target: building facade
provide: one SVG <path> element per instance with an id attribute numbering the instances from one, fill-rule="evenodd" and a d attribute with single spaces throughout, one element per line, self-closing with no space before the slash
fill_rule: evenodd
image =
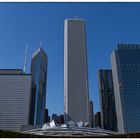
<path id="1" fill-rule="evenodd" d="M 53 121 L 57 122 L 58 118 L 57 114 L 52 114 L 52 119 L 50 120 L 55 120 Z"/>
<path id="2" fill-rule="evenodd" d="M 49 115 L 48 117 L 48 121 L 46 122 L 50 122 L 51 120 Z"/>
<path id="3" fill-rule="evenodd" d="M 7 70 L 9 69 L 3 70 L 5 69 L 1 70 L 0 71 L 0 129 L 5 130 L 16 131 L 20 131 L 20 127 L 23 125 L 27 125 L 29 124 L 30 108 L 31 82 L 31 75 L 29 74 L 24 74 L 21 70 L 15 69 L 17 70 L 11 69 Z"/>
<path id="4" fill-rule="evenodd" d="M 101 112 L 97 112 L 95 115 L 95 128 L 101 128 Z"/>
<path id="5" fill-rule="evenodd" d="M 45 123 L 49 122 L 48 119 L 48 109 L 45 109 Z"/>
<path id="6" fill-rule="evenodd" d="M 114 50 L 111 56 L 111 62 L 112 68 L 113 80 L 115 96 L 116 109 L 117 119 L 118 131 L 123 133 L 132 132 L 136 132 L 140 131 L 140 45 L 134 44 L 119 44 L 117 49 Z"/>
<path id="7" fill-rule="evenodd" d="M 60 114 L 59 116 L 60 124 L 64 124 L 64 115 Z"/>
<path id="8" fill-rule="evenodd" d="M 45 123 L 45 115 L 46 97 L 46 92 L 47 74 L 47 55 L 41 46 L 34 54 L 33 54 L 31 63 L 31 67 L 32 83 L 32 99 L 31 110 L 32 114 L 30 119 L 30 123 L 34 125 L 38 125 L 39 124 L 41 125 Z"/>
<path id="9" fill-rule="evenodd" d="M 94 102 L 90 101 L 89 106 L 90 118 L 90 124 L 89 122 L 90 126 L 90 127 L 94 127 L 94 114 L 93 103 Z"/>
<path id="10" fill-rule="evenodd" d="M 114 131 L 117 131 L 117 123 L 116 112 L 115 103 L 114 90 L 113 86 L 112 71 L 110 70 L 99 70 L 98 72 L 99 88 L 100 103 L 101 113 L 101 125 L 103 129 Z"/>
<path id="11" fill-rule="evenodd" d="M 65 122 L 72 120 L 76 122 L 78 121 L 89 122 L 89 103 L 88 84 L 87 64 L 86 42 L 85 27 L 85 22 L 81 19 L 66 19 L 64 23 L 64 106 Z"/>

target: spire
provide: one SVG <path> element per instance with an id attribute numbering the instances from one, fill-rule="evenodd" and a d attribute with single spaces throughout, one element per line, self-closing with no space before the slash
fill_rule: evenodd
<path id="1" fill-rule="evenodd" d="M 25 74 L 26 71 L 27 59 L 28 48 L 28 44 L 26 44 L 26 50 L 25 55 L 24 66 L 23 71 Z"/>
<path id="2" fill-rule="evenodd" d="M 40 41 L 40 48 L 42 48 L 42 41 Z"/>

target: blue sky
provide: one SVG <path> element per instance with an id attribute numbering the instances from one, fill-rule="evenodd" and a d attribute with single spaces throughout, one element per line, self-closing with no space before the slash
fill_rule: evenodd
<path id="1" fill-rule="evenodd" d="M 89 90 L 90 99 L 92 99 L 94 103 L 94 112 L 100 111 L 98 88 L 98 80 L 97 73 L 99 69 L 103 69 L 110 68 L 110 56 L 113 49 L 115 49 L 118 43 L 140 43 L 140 3 L 0 3 L 0 69 L 8 68 L 12 69 L 19 68 L 19 69 L 23 68 L 25 51 L 26 44 L 28 43 L 29 47 L 27 62 L 27 73 L 31 72 L 30 71 L 31 57 L 35 50 L 39 47 L 40 41 L 42 41 L 43 46 L 48 56 L 48 65 L 47 88 L 47 100 L 46 105 L 49 110 L 49 114 L 55 113 L 59 114 L 63 113 L 64 103 L 63 92 L 63 82 L 64 62 L 63 58 L 64 50 L 64 20 L 67 18 L 72 18 L 76 17 L 83 18 L 86 22 L 86 29 L 88 64 Z"/>

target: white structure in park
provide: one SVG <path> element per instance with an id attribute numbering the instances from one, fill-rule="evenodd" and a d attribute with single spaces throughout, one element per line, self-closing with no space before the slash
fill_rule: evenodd
<path id="1" fill-rule="evenodd" d="M 42 128 L 33 129 L 22 131 L 21 133 L 36 135 L 38 135 L 50 137 L 50 136 L 57 137 L 71 137 L 71 138 L 76 136 L 81 137 L 93 137 L 97 136 L 95 137 L 108 136 L 115 135 L 119 134 L 119 133 L 111 131 L 95 128 L 91 128 L 84 126 L 87 125 L 82 122 L 78 122 L 70 121 L 64 124 L 57 124 L 53 119 L 52 121 L 43 125 Z"/>

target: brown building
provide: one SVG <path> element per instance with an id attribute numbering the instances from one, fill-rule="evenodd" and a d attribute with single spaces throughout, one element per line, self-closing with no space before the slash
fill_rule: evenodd
<path id="1" fill-rule="evenodd" d="M 64 124 L 64 115 L 59 114 L 61 115 L 57 116 L 56 121 L 56 122 L 60 124 Z"/>
<path id="2" fill-rule="evenodd" d="M 64 115 L 61 115 L 59 116 L 60 120 L 60 124 L 64 124 Z"/>

